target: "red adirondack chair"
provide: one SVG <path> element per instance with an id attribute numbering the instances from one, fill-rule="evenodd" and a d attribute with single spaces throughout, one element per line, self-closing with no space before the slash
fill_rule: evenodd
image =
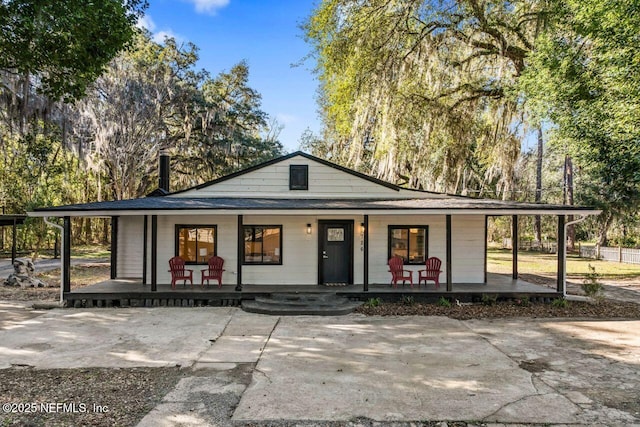
<path id="1" fill-rule="evenodd" d="M 220 289 L 222 282 L 222 275 L 225 270 L 223 268 L 224 260 L 220 257 L 216 256 L 212 256 L 209 260 L 207 269 L 201 270 L 202 276 L 202 286 L 204 286 L 205 280 L 209 285 L 209 280 L 218 280 L 218 286 Z"/>
<path id="2" fill-rule="evenodd" d="M 432 280 L 435 282 L 436 288 L 439 288 L 439 277 L 441 273 L 441 260 L 436 257 L 431 257 L 426 260 L 425 265 L 426 269 L 417 271 L 419 272 L 418 282 L 419 286 L 424 279 L 425 283 L 425 287 L 427 284 L 426 280 Z"/>
<path id="3" fill-rule="evenodd" d="M 402 281 L 403 286 L 408 279 L 412 288 L 413 284 L 413 271 L 407 270 L 404 269 L 404 262 L 403 258 L 399 257 L 393 257 L 388 261 L 389 269 L 390 273 L 391 271 L 392 277 L 391 284 L 397 289 L 397 282 Z"/>
<path id="4" fill-rule="evenodd" d="M 181 257 L 177 256 L 170 259 L 169 262 L 171 277 L 171 285 L 172 289 L 175 289 L 176 281 L 182 280 L 185 287 L 187 281 L 190 281 L 192 288 L 193 286 L 193 270 L 189 269 L 185 269 L 185 261 Z"/>

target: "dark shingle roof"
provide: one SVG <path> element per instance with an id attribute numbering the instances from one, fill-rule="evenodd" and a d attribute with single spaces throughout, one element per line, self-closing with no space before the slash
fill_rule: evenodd
<path id="1" fill-rule="evenodd" d="M 389 210 L 420 210 L 424 211 L 435 210 L 449 210 L 453 211 L 466 210 L 484 210 L 553 211 L 557 210 L 568 211 L 593 211 L 593 209 L 560 205 L 552 205 L 512 202 L 495 200 L 452 197 L 447 198 L 419 199 L 290 199 L 255 198 L 194 198 L 172 197 L 148 197 L 137 199 L 100 202 L 35 209 L 35 212 L 47 212 L 54 215 L 60 212 L 87 213 L 92 211 L 111 212 L 115 214 L 119 211 L 174 211 L 197 210 L 282 210 L 359 210 L 366 211 Z"/>

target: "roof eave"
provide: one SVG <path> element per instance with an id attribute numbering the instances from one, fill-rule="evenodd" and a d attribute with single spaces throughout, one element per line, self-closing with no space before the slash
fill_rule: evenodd
<path id="1" fill-rule="evenodd" d="M 70 211 L 42 210 L 27 212 L 29 217 L 99 217 L 156 215 L 160 216 L 177 215 L 283 215 L 287 216 L 296 215 L 316 216 L 321 215 L 447 215 L 481 215 L 494 216 L 517 215 L 577 215 L 586 216 L 599 215 L 602 210 L 577 208 L 569 209 L 564 208 L 550 209 L 525 207 L 525 208 L 404 208 L 397 209 L 393 208 L 382 209 L 380 208 L 363 209 L 343 208 L 311 209 L 235 208 L 213 209 L 195 209 L 191 208 L 177 209 L 123 209 Z"/>

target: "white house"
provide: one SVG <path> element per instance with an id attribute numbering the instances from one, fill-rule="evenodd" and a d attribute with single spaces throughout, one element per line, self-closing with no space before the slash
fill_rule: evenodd
<path id="1" fill-rule="evenodd" d="M 66 241 L 70 238 L 70 217 L 113 217 L 112 278 L 137 278 L 155 290 L 158 284 L 169 284 L 168 260 L 178 254 L 198 271 L 213 254 L 225 259 L 224 285 L 305 285 L 311 287 L 328 284 L 360 284 L 365 292 L 370 284 L 388 284 L 390 279 L 387 262 L 391 256 L 403 256 L 407 269 L 419 270 L 427 257 L 439 257 L 443 262 L 441 281 L 450 290 L 453 283 L 486 283 L 486 227 L 488 215 L 557 215 L 561 260 L 565 215 L 592 215 L 600 212 L 591 208 L 510 202 L 464 197 L 402 188 L 301 152 L 295 152 L 204 184 L 177 192 L 156 191 L 153 195 L 138 199 L 41 208 L 29 213 L 30 217 L 64 217 Z M 66 268 L 65 291 L 69 292 L 68 271 L 69 251 L 65 249 Z M 517 275 L 517 250 L 514 254 L 514 275 Z M 168 182 L 168 175 L 161 173 L 161 183 Z"/>

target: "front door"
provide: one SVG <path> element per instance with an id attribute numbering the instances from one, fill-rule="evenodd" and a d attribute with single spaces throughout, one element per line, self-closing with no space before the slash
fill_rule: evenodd
<path id="1" fill-rule="evenodd" d="M 319 220 L 319 284 L 349 284 L 353 283 L 353 221 L 349 220 Z"/>

